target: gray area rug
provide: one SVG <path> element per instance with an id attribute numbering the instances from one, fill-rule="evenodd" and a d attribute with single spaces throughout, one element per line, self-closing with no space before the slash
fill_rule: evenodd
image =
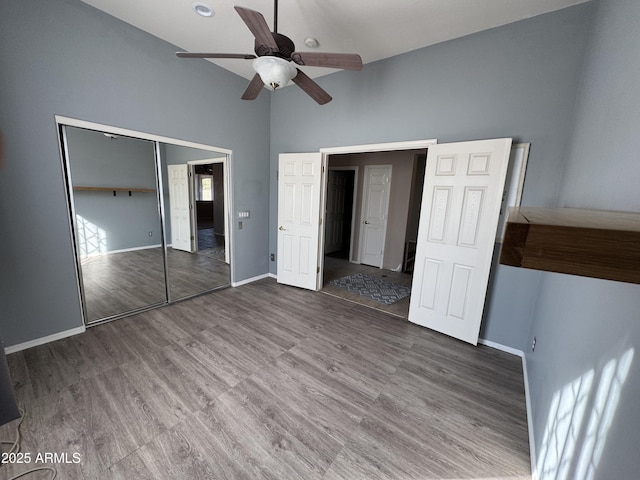
<path id="1" fill-rule="evenodd" d="M 330 284 L 357 294 L 383 304 L 390 305 L 410 295 L 411 288 L 390 282 L 378 277 L 375 277 L 360 273 L 357 273 L 339 278 L 330 282 Z"/>

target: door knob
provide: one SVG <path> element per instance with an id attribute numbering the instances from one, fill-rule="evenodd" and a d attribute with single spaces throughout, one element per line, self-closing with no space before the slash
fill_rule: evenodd
<path id="1" fill-rule="evenodd" d="M 369 224 L 370 222 L 365 220 L 364 223 L 365 224 Z"/>
<path id="2" fill-rule="evenodd" d="M 286 229 L 282 226 L 280 226 L 279 229 L 281 231 L 285 231 Z"/>

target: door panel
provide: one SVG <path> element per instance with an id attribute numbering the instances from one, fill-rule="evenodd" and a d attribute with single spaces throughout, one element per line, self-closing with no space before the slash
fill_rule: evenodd
<path id="1" fill-rule="evenodd" d="M 387 224 L 387 219 L 391 173 L 391 165 L 383 165 L 381 166 L 365 166 L 364 190 L 360 236 L 360 263 L 377 267 L 382 267 Z"/>
<path id="2" fill-rule="evenodd" d="M 189 187 L 188 164 L 181 164 L 179 165 L 168 165 L 170 205 L 171 233 L 171 248 L 190 252 L 192 251 L 191 232 L 191 217 Z"/>
<path id="3" fill-rule="evenodd" d="M 278 283 L 314 290 L 318 290 L 318 265 L 320 206 L 320 191 L 322 176 L 322 155 L 318 153 L 304 153 L 300 154 L 281 154 L 279 158 L 278 205 L 278 255 L 277 259 L 278 275 Z"/>
<path id="4" fill-rule="evenodd" d="M 411 321 L 473 344 L 477 344 L 493 251 L 501 200 L 508 163 L 511 139 L 498 139 L 431 146 L 428 150 L 423 200 L 417 246 L 416 261 L 409 315 Z"/>

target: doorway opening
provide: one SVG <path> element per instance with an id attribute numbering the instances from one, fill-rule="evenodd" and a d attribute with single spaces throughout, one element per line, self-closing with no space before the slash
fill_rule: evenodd
<path id="1" fill-rule="evenodd" d="M 195 200 L 194 205 L 194 220 L 193 224 L 195 229 L 194 239 L 196 252 L 217 257 L 221 260 L 225 261 L 225 240 L 226 236 L 225 225 L 224 172 L 224 163 L 219 163 L 193 164 L 192 182 Z"/>
<path id="2" fill-rule="evenodd" d="M 325 226 L 324 251 L 322 256 L 323 272 L 322 292 L 390 313 L 404 318 L 408 317 L 410 295 L 426 162 L 426 149 L 421 149 L 333 154 L 327 157 L 327 185 L 325 193 Z M 388 185 L 373 185 L 372 177 L 379 174 L 388 175 Z M 374 220 L 380 220 L 380 225 L 375 225 Z"/>

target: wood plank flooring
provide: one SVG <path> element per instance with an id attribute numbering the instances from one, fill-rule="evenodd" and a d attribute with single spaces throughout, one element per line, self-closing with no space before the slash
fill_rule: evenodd
<path id="1" fill-rule="evenodd" d="M 8 356 L 17 397 L 27 412 L 22 427 L 22 452 L 80 453 L 81 463 L 56 465 L 61 479 L 141 479 L 349 479 L 530 479 L 530 466 L 521 359 L 486 347 L 473 347 L 409 323 L 400 318 L 316 292 L 286 287 L 270 279 L 220 291 L 88 329 L 86 333 Z M 6 465 L 0 468 L 0 479 L 10 477 L 35 465 Z M 11 438 L 16 422 L 0 428 L 2 439 Z M 48 474 L 34 474 L 29 479 L 46 479 Z"/>
<path id="2" fill-rule="evenodd" d="M 82 265 L 83 282 L 87 309 L 87 317 L 89 322 L 153 305 L 160 304 L 166 301 L 163 252 L 161 248 L 147 249 L 116 253 L 88 258 Z M 168 248 L 167 253 L 169 292 L 172 301 L 184 298 L 230 284 L 230 272 L 229 265 L 212 255 L 185 252 Z"/>

